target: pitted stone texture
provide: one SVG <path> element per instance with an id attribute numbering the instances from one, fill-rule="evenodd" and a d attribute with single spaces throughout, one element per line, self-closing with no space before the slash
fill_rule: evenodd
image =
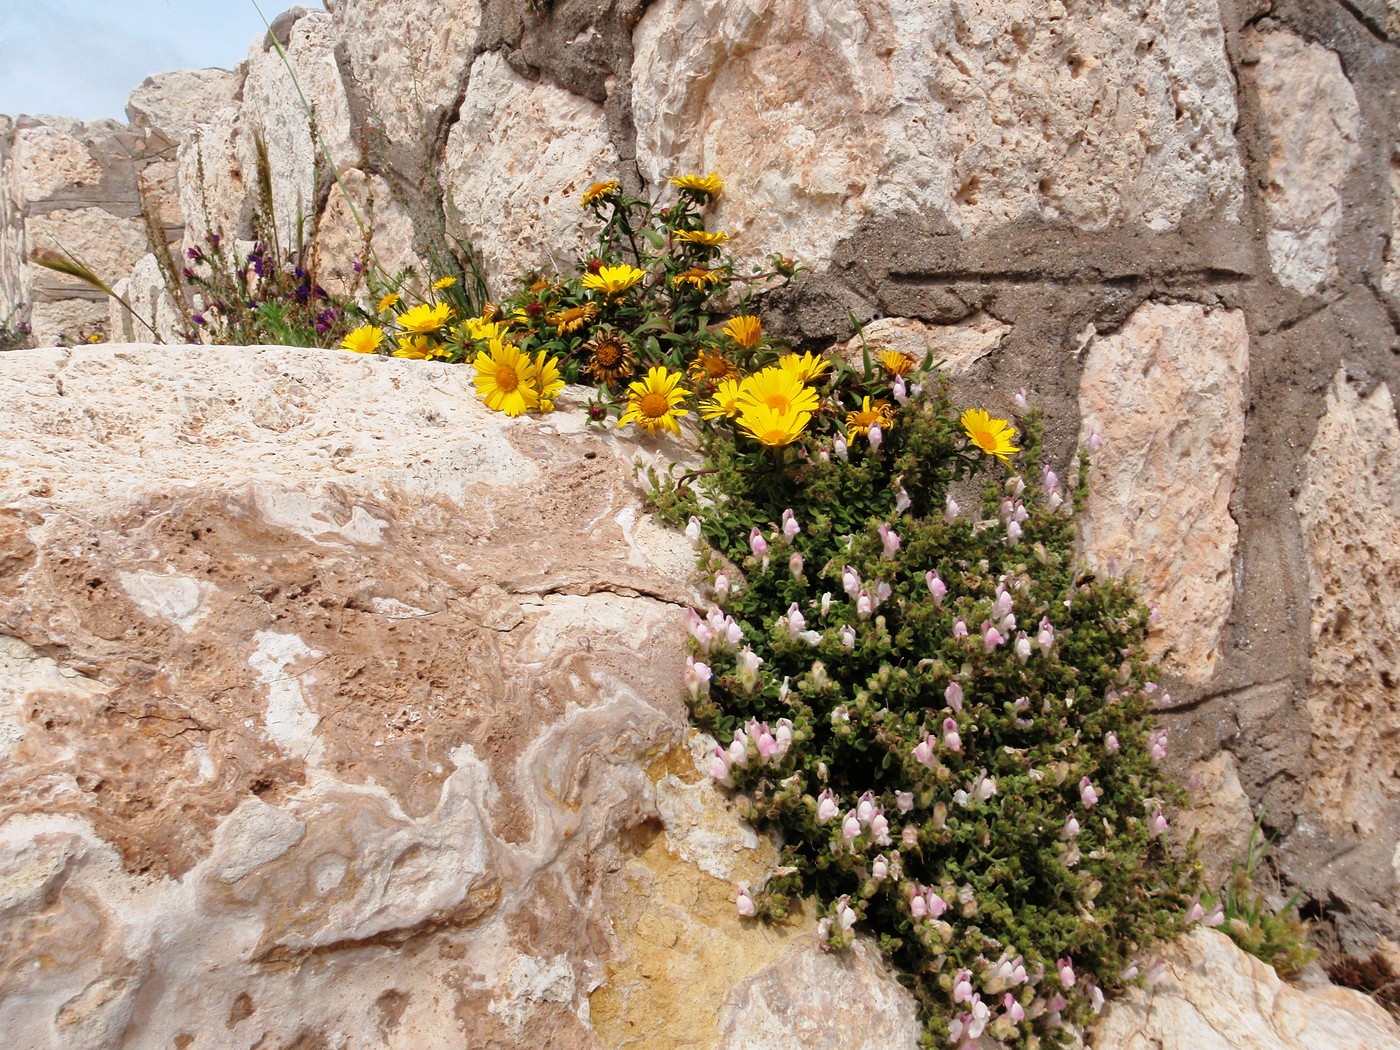
<path id="1" fill-rule="evenodd" d="M 471 369 L 326 351 L 135 346 L 0 354 L 0 712 L 0 1032 L 25 1048 L 337 1046 L 349 1050 L 465 1045 L 656 1046 L 656 1024 L 635 1005 L 688 1002 L 715 1034 L 720 1003 L 751 1019 L 790 994 L 796 1025 L 815 1025 L 842 1049 L 848 1017 L 824 990 L 899 1007 L 898 1018 L 864 1018 L 862 1031 L 898 1032 L 913 1007 L 871 951 L 847 961 L 817 953 L 811 916 L 780 932 L 738 920 L 734 881 L 763 877 L 775 849 L 741 824 L 684 747 L 681 659 L 694 556 L 684 538 L 652 523 L 631 474 L 637 454 L 687 455 L 685 445 L 591 430 L 580 410 L 515 420 L 487 411 L 473 393 Z M 624 1044 L 626 1025 L 642 1024 L 642 1043 Z"/>
<path id="2" fill-rule="evenodd" d="M 1395 805 L 1400 798 L 1400 758 L 1393 743 L 1400 730 L 1400 692 L 1395 681 L 1400 670 L 1400 436 L 1390 389 L 1383 383 L 1367 396 L 1360 396 L 1340 371 L 1328 393 L 1327 406 L 1307 458 L 1307 476 L 1295 502 L 1306 534 L 1311 603 L 1311 673 L 1307 698 L 1313 733 L 1305 798 L 1333 827 L 1353 828 L 1367 835 L 1393 830 Z"/>
<path id="3" fill-rule="evenodd" d="M 109 284 L 129 274 L 139 259 L 150 250 L 146 228 L 141 219 L 119 217 L 100 207 L 86 207 L 49 212 L 29 217 L 26 222 L 26 234 L 31 253 L 47 253 L 63 258 L 76 258 Z M 102 293 L 78 279 L 43 268 L 37 268 L 31 272 L 34 298 L 54 300 L 79 296 L 102 298 Z"/>
<path id="4" fill-rule="evenodd" d="M 487 275 L 498 283 L 541 265 L 567 270 L 588 242 L 587 213 L 580 206 L 581 195 L 593 181 L 614 177 L 620 160 L 608 136 L 602 107 L 552 85 L 528 81 L 512 70 L 497 52 L 481 54 L 473 66 L 461 114 L 449 137 L 443 175 L 449 224 L 481 254 Z"/>
<path id="5" fill-rule="evenodd" d="M 182 334 L 186 324 L 183 314 L 167 287 L 166 278 L 154 254 L 147 254 L 138 261 L 130 276 L 113 287 L 127 306 L 113 298 L 107 301 L 109 339 L 113 342 L 144 343 L 157 339 L 167 343 L 184 342 Z"/>
<path id="6" fill-rule="evenodd" d="M 1272 968 L 1237 948 L 1227 937 L 1216 931 L 1200 928 L 1167 951 L 1167 978 L 1156 987 L 1130 990 L 1123 999 L 1110 1005 L 1088 1042 L 1096 1050 L 1376 1050 L 1400 1050 L 1400 1029 L 1381 1005 L 1359 992 L 1330 985 L 1303 989 L 1282 982 Z"/>
<path id="7" fill-rule="evenodd" d="M 15 166 L 15 199 L 22 204 L 32 204 L 44 201 L 60 190 L 95 186 L 102 180 L 102 166 L 71 128 L 65 129 L 60 121 L 57 125 L 41 124 L 21 128 L 15 132 L 13 143 L 13 162 Z"/>
<path id="8" fill-rule="evenodd" d="M 262 40 L 255 42 L 248 55 L 236 147 L 244 185 L 257 189 L 257 136 L 266 143 L 271 179 L 271 203 L 278 235 L 284 247 L 296 247 L 299 221 L 309 239 L 319 209 L 317 196 L 320 185 L 337 171 L 361 163 L 351 124 L 348 102 L 335 55 L 336 31 L 332 17 L 324 12 L 305 12 L 292 23 L 284 57 Z"/>
<path id="9" fill-rule="evenodd" d="M 327 6 L 333 17 L 339 38 L 344 42 L 357 86 L 389 140 L 406 144 L 433 142 L 439 120 L 456 103 L 471 65 L 481 14 L 478 0 L 456 0 L 449 4 L 426 5 L 412 0 L 332 0 Z"/>
<path id="10" fill-rule="evenodd" d="M 986 0 L 930 5 L 908 0 L 873 0 L 859 5 L 791 0 L 665 0 L 649 7 L 634 35 L 633 101 L 639 168 L 653 184 L 684 171 L 717 171 L 730 182 L 712 225 L 736 234 L 735 250 L 754 259 L 775 251 L 820 263 L 863 216 L 934 212 L 969 235 L 1022 219 L 1039 219 L 1091 230 L 1122 228 L 1170 229 L 1185 221 L 1215 217 L 1235 221 L 1243 194 L 1243 171 L 1233 133 L 1238 108 L 1216 0 L 1180 0 L 1164 7 L 1144 0 L 1079 9 L 1055 0 Z"/>
<path id="11" fill-rule="evenodd" d="M 29 311 L 33 345 L 40 347 L 65 346 L 84 341 L 93 334 L 103 335 L 107 327 L 109 312 L 106 301 L 84 298 L 34 302 Z"/>
<path id="12" fill-rule="evenodd" d="M 185 246 L 203 245 L 211 232 L 230 240 L 251 238 L 252 233 L 252 183 L 245 182 L 239 163 L 239 141 L 242 133 L 237 105 L 210 112 L 192 131 L 186 134 L 178 151 L 179 206 L 185 223 Z"/>
<path id="13" fill-rule="evenodd" d="M 1187 784 L 1191 792 L 1190 805 L 1179 810 L 1169 829 L 1173 841 L 1183 845 L 1196 835 L 1198 855 L 1201 862 L 1205 886 L 1215 892 L 1233 875 L 1233 865 L 1246 855 L 1255 822 L 1255 814 L 1240 782 L 1236 760 L 1229 751 L 1221 751 L 1207 761 L 1193 765 Z"/>
<path id="14" fill-rule="evenodd" d="M 1203 682 L 1213 674 L 1220 634 L 1233 605 L 1232 569 L 1238 528 L 1229 510 L 1243 441 L 1248 369 L 1248 334 L 1242 312 L 1209 310 L 1194 304 L 1170 305 L 1148 303 L 1136 309 L 1119 331 L 1090 341 L 1080 384 L 1081 443 L 1095 430 L 1104 441 L 1092 458 L 1088 503 L 1080 519 L 1080 537 L 1088 562 L 1103 571 L 1121 568 L 1137 578 L 1162 617 L 1149 638 L 1149 648 L 1188 682 Z"/>
<path id="15" fill-rule="evenodd" d="M 390 184 L 376 175 L 367 176 L 357 168 L 343 174 L 330 196 L 318 222 L 313 257 L 318 283 L 334 295 L 347 296 L 364 291 L 364 279 L 355 273 L 354 264 L 359 261 L 367 268 L 375 267 L 391 277 L 408 267 L 420 268 L 421 264 L 413 245 L 414 230 L 411 218 L 394 196 Z M 366 250 L 365 234 L 369 235 L 372 254 Z"/>
<path id="16" fill-rule="evenodd" d="M 149 77 L 130 94 L 126 107 L 127 116 L 133 126 L 149 129 L 172 144 L 178 144 L 185 133 L 207 119 L 209 114 L 236 103 L 236 97 L 243 83 L 243 73 L 219 68 L 206 68 L 197 70 L 183 70 L 159 74 Z"/>
<path id="17" fill-rule="evenodd" d="M 841 351 L 843 358 L 854 367 L 863 367 L 863 344 L 871 355 L 872 365 L 879 350 L 888 349 L 904 353 L 919 363 L 930 357 L 935 363 L 943 362 L 943 370 L 951 374 L 962 374 L 999 349 L 1013 328 L 989 314 L 979 313 L 962 322 L 946 325 L 932 325 L 910 318 L 880 318 L 862 325 L 864 340 L 859 336 L 849 341 Z"/>
<path id="18" fill-rule="evenodd" d="M 1303 294 L 1314 294 L 1335 272 L 1335 238 L 1343 207 L 1341 188 L 1360 153 L 1360 110 L 1353 88 L 1343 72 L 1337 54 L 1286 31 L 1249 32 L 1248 43 L 1258 61 L 1249 66 L 1259 98 L 1262 128 L 1268 149 L 1267 180 L 1262 191 L 1269 223 L 1267 239 L 1271 267 L 1281 283 Z"/>

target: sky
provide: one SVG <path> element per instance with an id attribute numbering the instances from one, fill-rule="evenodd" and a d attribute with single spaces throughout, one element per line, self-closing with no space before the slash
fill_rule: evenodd
<path id="1" fill-rule="evenodd" d="M 0 0 L 0 113 L 65 115 L 87 120 L 108 117 L 124 120 L 126 96 L 148 76 L 160 72 L 216 66 L 231 68 L 245 57 L 251 42 L 265 27 L 251 0 Z M 291 5 L 292 0 L 257 0 L 269 20 Z M 319 0 L 299 0 L 305 7 L 320 8 Z"/>

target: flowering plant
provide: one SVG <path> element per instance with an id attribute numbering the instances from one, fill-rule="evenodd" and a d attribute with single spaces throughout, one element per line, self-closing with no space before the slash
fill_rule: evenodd
<path id="1" fill-rule="evenodd" d="M 1019 1048 L 1061 1044 L 1102 1005 L 1104 994 L 1138 978 L 1152 944 L 1204 915 L 1194 860 L 1171 851 L 1161 834 L 1180 795 L 1159 770 L 1167 735 L 1150 724 L 1156 674 L 1143 649 L 1149 614 L 1127 582 L 1085 573 L 1075 560 L 1072 510 L 1082 497 L 1086 465 L 1072 487 L 1040 460 L 1039 425 L 1032 412 L 1015 428 L 976 409 L 956 414 L 945 389 L 925 377 L 879 411 L 865 393 L 844 427 L 804 434 L 784 460 L 755 454 L 740 435 L 718 427 L 704 437 L 708 472 L 660 485 L 657 504 L 700 545 L 713 606 L 689 615 L 692 649 L 685 678 L 696 722 L 717 739 L 710 771 L 749 820 L 778 832 L 783 843 L 779 866 L 765 884 L 738 888 L 740 914 L 781 918 L 795 892 L 818 896 L 826 945 L 837 949 L 865 930 L 900 968 L 921 1005 L 929 1045 L 979 1046 L 985 1037 Z M 958 506 L 954 483 L 989 465 L 994 472 L 978 514 Z M 883 383 L 902 386 L 901 362 L 890 360 Z"/>

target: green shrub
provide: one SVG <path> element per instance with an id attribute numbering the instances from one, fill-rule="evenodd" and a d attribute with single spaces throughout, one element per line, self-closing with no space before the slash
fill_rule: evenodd
<path id="1" fill-rule="evenodd" d="M 1157 768 L 1166 743 L 1149 718 L 1155 672 L 1143 648 L 1149 614 L 1128 582 L 1087 573 L 1077 561 L 1071 506 L 1082 498 L 1085 467 L 1072 494 L 1039 461 L 1038 425 L 1026 419 L 1018 474 L 994 465 L 980 516 L 955 508 L 949 486 L 990 462 L 978 449 L 997 447 L 961 426 L 945 391 L 931 381 L 921 397 L 915 382 L 880 431 L 878 443 L 826 420 L 789 447 L 770 450 L 722 425 L 705 432 L 706 471 L 657 488 L 657 504 L 670 521 L 703 533 L 716 608 L 690 617 L 694 651 L 686 673 L 696 722 L 718 740 L 711 775 L 732 788 L 738 811 L 782 841 L 780 865 L 764 886 L 740 888 L 740 913 L 781 917 L 792 893 L 816 894 L 827 946 L 847 946 L 855 930 L 869 933 L 897 966 L 921 1006 L 928 1045 L 971 1044 L 984 1034 L 1016 1047 L 1058 1045 L 1136 972 L 1135 963 L 1152 944 L 1184 929 L 1199 877 L 1193 859 L 1172 854 L 1160 832 L 1180 795 Z M 878 385 L 868 367 L 845 384 Z"/>

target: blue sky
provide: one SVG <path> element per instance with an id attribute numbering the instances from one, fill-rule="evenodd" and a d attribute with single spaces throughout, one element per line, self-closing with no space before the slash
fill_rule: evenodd
<path id="1" fill-rule="evenodd" d="M 0 114 L 56 114 L 88 119 L 107 117 L 123 119 L 126 97 L 147 75 L 176 69 L 218 66 L 229 68 L 241 61 L 264 24 L 250 0 L 0 0 Z M 291 0 L 257 0 L 270 21 L 291 4 Z M 320 8 L 319 0 L 301 0 L 304 6 Z"/>

